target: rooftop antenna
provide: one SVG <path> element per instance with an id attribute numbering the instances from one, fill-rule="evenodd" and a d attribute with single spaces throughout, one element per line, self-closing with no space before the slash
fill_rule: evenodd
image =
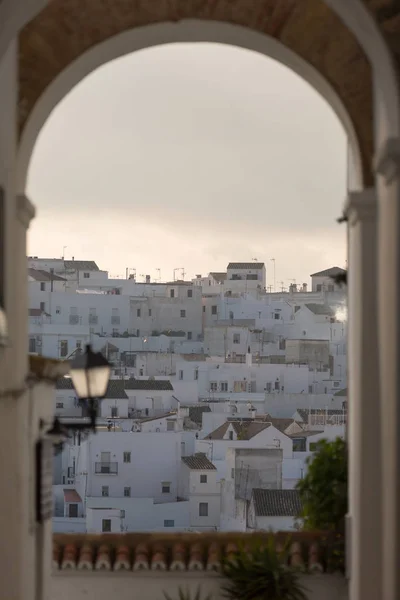
<path id="1" fill-rule="evenodd" d="M 65 251 L 68 246 L 63 246 L 62 259 L 63 261 L 65 258 Z"/>
<path id="2" fill-rule="evenodd" d="M 161 270 L 160 268 L 156 268 L 156 270 L 158 273 L 158 277 L 157 281 L 160 282 L 161 282 Z"/>
<path id="3" fill-rule="evenodd" d="M 185 276 L 186 273 L 184 268 L 182 268 L 182 280 L 184 280 Z"/>
<path id="4" fill-rule="evenodd" d="M 184 269 L 180 267 L 178 268 L 174 268 L 173 271 L 173 280 L 175 283 L 176 279 L 176 272 Z"/>
<path id="5" fill-rule="evenodd" d="M 273 271 L 274 287 L 273 285 L 274 293 L 276 290 L 276 263 L 275 258 L 271 258 L 270 261 L 273 262 Z"/>
<path id="6" fill-rule="evenodd" d="M 281 286 L 281 292 L 284 292 L 285 291 L 284 286 L 284 281 L 280 281 L 282 282 L 279 282 Z"/>
<path id="7" fill-rule="evenodd" d="M 252 258 L 252 261 L 258 262 L 258 259 L 256 258 Z"/>

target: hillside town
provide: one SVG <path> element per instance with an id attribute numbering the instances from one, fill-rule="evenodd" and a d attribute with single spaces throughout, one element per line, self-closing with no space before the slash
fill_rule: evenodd
<path id="1" fill-rule="evenodd" d="M 229 263 L 225 271 L 199 275 L 189 282 L 179 278 L 170 282 L 152 281 L 149 275 L 139 282 L 134 271 L 127 269 L 125 278 L 112 278 L 93 261 L 28 257 L 29 318 L 29 354 L 71 361 L 89 345 L 113 365 L 105 397 L 99 404 L 95 433 L 75 432 L 62 445 L 54 458 L 53 503 L 53 527 L 55 532 L 78 533 L 161 531 L 294 531 L 302 504 L 296 486 L 307 471 L 307 458 L 312 456 L 318 440 L 346 437 L 347 393 L 347 316 L 345 291 L 335 279 L 346 271 L 336 266 L 311 274 L 311 285 L 291 283 L 288 289 L 267 285 L 266 264 L 257 261 Z M 86 415 L 69 376 L 57 381 L 54 402 L 55 413 L 61 423 L 82 422 Z"/>

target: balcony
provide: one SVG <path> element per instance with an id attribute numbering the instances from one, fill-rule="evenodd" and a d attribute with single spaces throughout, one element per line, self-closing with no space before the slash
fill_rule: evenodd
<path id="1" fill-rule="evenodd" d="M 79 324 L 79 315 L 70 315 L 69 318 L 69 324 L 71 325 L 75 325 Z"/>
<path id="2" fill-rule="evenodd" d="M 93 325 L 98 324 L 98 316 L 96 315 L 89 315 L 89 325 Z"/>
<path id="3" fill-rule="evenodd" d="M 118 473 L 118 463 L 116 462 L 95 462 L 95 474 L 104 474 L 117 475 Z"/>
<path id="4" fill-rule="evenodd" d="M 111 324 L 114 325 L 119 325 L 120 323 L 120 316 L 111 316 Z"/>

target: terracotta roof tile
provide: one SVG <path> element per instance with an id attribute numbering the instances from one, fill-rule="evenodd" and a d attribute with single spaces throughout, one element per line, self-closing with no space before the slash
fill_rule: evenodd
<path id="1" fill-rule="evenodd" d="M 196 453 L 195 455 L 183 457 L 181 459 L 183 463 L 189 467 L 189 469 L 196 470 L 216 470 L 215 465 L 208 459 L 204 453 Z"/>
<path id="2" fill-rule="evenodd" d="M 116 379 L 110 379 L 105 397 L 111 399 L 129 399 L 125 391 L 125 384 L 124 380 Z M 74 388 L 71 378 L 67 377 L 63 377 L 58 379 L 56 383 L 56 389 L 61 390 L 69 389 L 73 390 Z"/>
<path id="3" fill-rule="evenodd" d="M 54 569 L 71 570 L 118 571 L 123 570 L 136 571 L 145 570 L 187 570 L 191 571 L 208 570 L 218 570 L 222 557 L 233 559 L 239 547 L 247 544 L 250 549 L 253 539 L 266 540 L 270 537 L 268 533 L 259 533 L 250 534 L 225 533 L 179 534 L 110 534 L 102 535 L 72 534 L 54 534 L 53 539 L 53 565 Z M 324 572 L 324 566 L 329 565 L 329 558 L 332 549 L 338 542 L 335 534 L 324 534 L 317 532 L 279 532 L 274 534 L 276 550 L 283 549 L 286 540 L 291 539 L 289 564 L 310 571 Z"/>
<path id="4" fill-rule="evenodd" d="M 169 380 L 141 379 L 136 379 L 132 378 L 125 381 L 125 389 L 130 390 L 146 390 L 173 391 L 173 386 Z"/>
<path id="5" fill-rule="evenodd" d="M 80 496 L 75 489 L 67 489 L 67 488 L 63 490 L 64 496 L 64 501 L 67 503 L 81 503 L 82 501 L 81 497 Z"/>
<path id="6" fill-rule="evenodd" d="M 254 503 L 255 512 L 257 516 L 293 516 L 297 516 L 300 514 L 302 506 L 299 492 L 296 490 L 277 490 L 254 488 L 252 494 L 252 500 Z"/>
<path id="7" fill-rule="evenodd" d="M 345 273 L 345 270 L 339 267 L 333 267 L 314 273 L 310 275 L 311 277 L 318 276 L 330 276 L 330 277 Z"/>
<path id="8" fill-rule="evenodd" d="M 228 421 L 213 431 L 204 438 L 205 439 L 223 440 L 226 433 L 230 425 L 232 425 L 238 438 L 241 440 L 248 440 L 254 437 L 264 430 L 270 427 L 271 423 L 267 422 L 247 421 Z"/>
<path id="9" fill-rule="evenodd" d="M 262 262 L 253 262 L 249 263 L 243 262 L 244 263 L 239 262 L 239 263 L 232 262 L 228 264 L 227 269 L 244 269 L 251 270 L 255 269 L 259 270 L 263 268 L 264 268 L 265 264 Z"/>

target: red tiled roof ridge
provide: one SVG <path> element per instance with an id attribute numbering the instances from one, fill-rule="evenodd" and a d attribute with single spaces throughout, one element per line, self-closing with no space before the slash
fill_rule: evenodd
<path id="1" fill-rule="evenodd" d="M 241 547 L 249 547 L 253 540 L 265 541 L 272 535 L 264 532 L 244 533 L 213 533 L 189 533 L 159 534 L 144 533 L 106 534 L 53 534 L 53 565 L 55 569 L 80 569 L 116 571 L 124 569 L 129 571 L 152 570 L 188 570 L 205 571 L 218 570 L 222 556 L 227 557 Z M 285 543 L 290 543 L 289 564 L 293 566 L 303 565 L 305 570 L 323 572 L 328 564 L 334 546 L 341 536 L 334 533 L 318 532 L 278 532 L 273 535 L 277 550 L 284 547 Z"/>

